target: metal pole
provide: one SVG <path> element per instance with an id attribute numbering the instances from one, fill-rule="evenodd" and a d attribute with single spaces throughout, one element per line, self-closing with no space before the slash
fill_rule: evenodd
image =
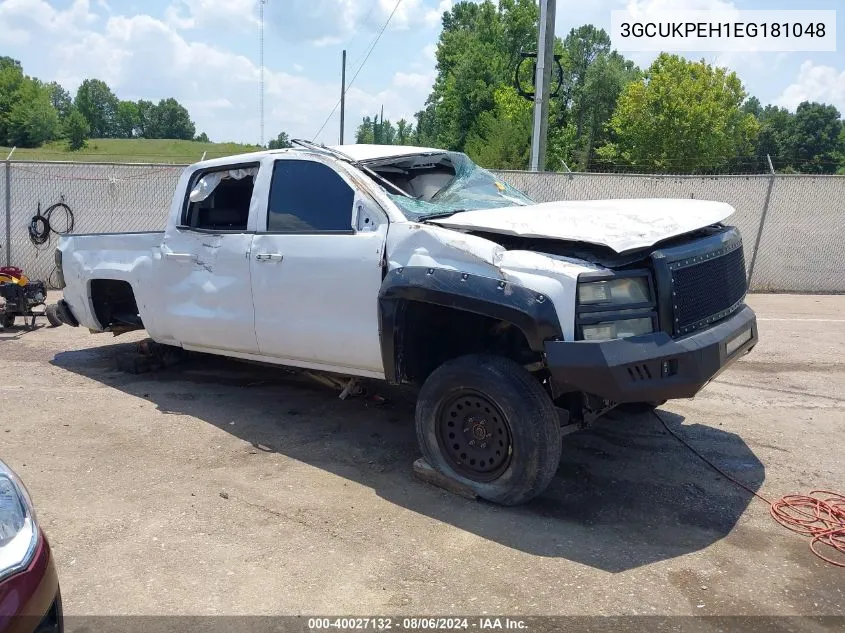
<path id="1" fill-rule="evenodd" d="M 345 107 L 346 79 L 346 63 L 347 51 L 344 49 L 342 53 L 342 78 L 341 93 L 340 116 L 340 145 L 344 144 Z"/>
<path id="2" fill-rule="evenodd" d="M 259 0 L 260 22 L 260 99 L 259 108 L 260 106 L 260 146 L 264 147 L 265 137 L 265 61 L 264 57 L 265 37 L 265 6 L 266 0 Z"/>
<path id="3" fill-rule="evenodd" d="M 540 9 L 537 64 L 535 82 L 535 98 L 530 167 L 532 171 L 545 171 L 546 145 L 548 130 L 548 112 L 552 66 L 554 62 L 554 31 L 556 8 L 556 0 L 540 0 Z"/>
<path id="4" fill-rule="evenodd" d="M 6 266 L 11 266 L 11 162 L 7 159 L 5 162 L 5 219 L 6 225 L 5 229 L 6 255 Z"/>
<path id="5" fill-rule="evenodd" d="M 776 174 L 770 157 L 767 153 L 767 158 L 770 170 L 770 177 L 759 226 L 753 250 L 748 274 L 747 285 L 748 289 L 751 290 L 751 283 L 754 270 L 760 245 L 766 217 L 770 204 L 771 196 L 776 177 Z"/>

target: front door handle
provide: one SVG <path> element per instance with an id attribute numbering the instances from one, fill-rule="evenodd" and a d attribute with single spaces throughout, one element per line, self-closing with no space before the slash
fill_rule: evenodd
<path id="1" fill-rule="evenodd" d="M 261 253 L 256 255 L 256 260 L 260 262 L 281 262 L 283 259 L 283 255 L 278 253 Z"/>
<path id="2" fill-rule="evenodd" d="M 197 261 L 197 257 L 195 254 L 185 253 L 181 253 L 168 252 L 164 253 L 164 258 L 171 260 L 184 263 L 191 263 Z"/>

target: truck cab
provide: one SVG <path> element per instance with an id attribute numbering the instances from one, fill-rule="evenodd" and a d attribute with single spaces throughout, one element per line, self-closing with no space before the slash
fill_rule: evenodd
<path id="1" fill-rule="evenodd" d="M 536 203 L 463 154 L 430 148 L 364 145 L 329 148 L 302 141 L 298 149 L 268 151 L 202 162 L 187 168 L 179 180 L 163 233 L 66 236 L 55 255 L 65 292 L 58 314 L 68 324 L 117 333 L 142 328 L 158 343 L 196 351 L 420 387 L 415 421 L 421 450 L 432 467 L 490 500 L 506 504 L 522 503 L 543 492 L 558 467 L 562 437 L 622 403 L 655 405 L 668 399 L 693 397 L 706 383 L 757 343 L 756 317 L 744 303 L 746 287 L 741 235 L 724 223 L 734 210 L 724 203 L 690 200 L 619 200 Z"/>

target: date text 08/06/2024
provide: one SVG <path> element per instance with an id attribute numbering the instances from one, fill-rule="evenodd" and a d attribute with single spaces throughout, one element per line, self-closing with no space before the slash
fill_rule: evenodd
<path id="1" fill-rule="evenodd" d="M 399 618 L 374 616 L 372 617 L 324 618 L 309 618 L 307 627 L 310 631 L 333 630 L 362 630 L 385 631 L 393 630 L 416 631 L 474 630 L 511 630 L 528 631 L 528 625 L 525 620 L 507 617 L 478 617 L 474 618 L 460 617 L 409 617 Z"/>

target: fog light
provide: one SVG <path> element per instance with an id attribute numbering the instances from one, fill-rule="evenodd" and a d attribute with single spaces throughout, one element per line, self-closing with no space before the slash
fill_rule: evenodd
<path id="1" fill-rule="evenodd" d="M 626 319 L 587 325 L 582 326 L 583 339 L 589 341 L 606 340 L 631 337 L 647 334 L 653 331 L 652 318 L 646 318 Z"/>
<path id="2" fill-rule="evenodd" d="M 750 328 L 731 339 L 726 344 L 726 356 L 732 356 L 735 352 L 752 338 L 752 329 Z"/>

